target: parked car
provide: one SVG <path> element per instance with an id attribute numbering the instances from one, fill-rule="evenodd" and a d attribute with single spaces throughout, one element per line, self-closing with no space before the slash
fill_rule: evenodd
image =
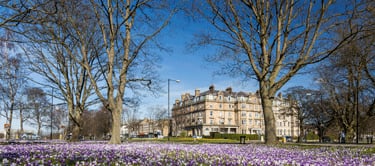
<path id="1" fill-rule="evenodd" d="M 325 143 L 331 143 L 332 142 L 331 138 L 327 136 L 323 136 L 322 138 L 322 142 Z"/>
<path id="2" fill-rule="evenodd" d="M 285 136 L 286 142 L 293 142 L 293 140 L 291 136 Z"/>
<path id="3" fill-rule="evenodd" d="M 26 140 L 39 140 L 41 137 L 38 135 L 31 133 L 25 133 L 21 135 L 21 139 Z"/>

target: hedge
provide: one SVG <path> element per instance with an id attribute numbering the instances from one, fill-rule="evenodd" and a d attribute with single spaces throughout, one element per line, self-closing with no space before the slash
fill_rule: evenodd
<path id="1" fill-rule="evenodd" d="M 214 133 L 210 133 L 211 138 L 223 139 L 227 139 L 240 140 L 240 138 L 241 136 L 245 136 L 245 139 L 248 140 L 260 140 L 260 135 L 256 134 L 223 134 L 216 132 L 212 132 Z"/>

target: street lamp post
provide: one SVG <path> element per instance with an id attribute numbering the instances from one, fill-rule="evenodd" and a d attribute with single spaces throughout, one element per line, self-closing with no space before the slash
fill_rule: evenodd
<path id="1" fill-rule="evenodd" d="M 168 137 L 168 141 L 170 141 L 170 137 L 172 134 L 172 118 L 170 114 L 170 81 L 176 81 L 174 82 L 178 83 L 181 81 L 179 80 L 168 79 L 168 114 L 169 122 Z"/>
<path id="2" fill-rule="evenodd" d="M 357 77 L 356 82 L 356 144 L 360 143 L 359 142 L 359 81 Z"/>
<path id="3" fill-rule="evenodd" d="M 52 141 L 52 134 L 53 136 L 52 132 L 53 128 L 52 130 L 53 126 L 53 121 L 52 123 L 53 115 L 53 111 L 54 107 L 53 100 L 54 96 L 53 98 L 54 93 L 54 89 L 52 86 L 52 103 L 50 115 L 50 138 Z"/>

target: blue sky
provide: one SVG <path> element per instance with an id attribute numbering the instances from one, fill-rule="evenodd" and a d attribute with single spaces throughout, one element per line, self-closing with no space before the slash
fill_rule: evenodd
<path id="1" fill-rule="evenodd" d="M 173 22 L 161 35 L 167 35 L 162 37 L 165 45 L 173 51 L 171 53 L 163 54 L 162 57 L 161 67 L 158 72 L 159 72 L 161 79 L 166 81 L 161 83 L 164 92 L 158 97 L 150 96 L 143 98 L 142 103 L 139 108 L 142 113 L 141 113 L 140 117 L 148 117 L 150 114 L 150 107 L 159 106 L 166 108 L 168 104 L 167 87 L 167 80 L 170 79 L 180 80 L 180 82 L 178 83 L 171 81 L 170 86 L 170 107 L 172 108 L 175 99 L 180 99 L 181 94 L 186 93 L 193 94 L 195 89 L 200 89 L 201 91 L 206 91 L 210 85 L 214 85 L 216 90 L 224 90 L 228 87 L 232 87 L 234 92 L 235 91 L 255 92 L 258 88 L 257 81 L 253 80 L 248 82 L 243 82 L 239 79 L 233 78 L 223 75 L 218 76 L 213 74 L 217 69 L 216 64 L 205 62 L 205 55 L 214 53 L 215 50 L 211 48 L 206 48 L 195 51 L 190 51 L 186 48 L 187 44 L 193 40 L 196 33 L 200 31 L 204 31 L 210 28 L 209 25 L 202 23 L 198 23 L 184 20 L 180 15 L 176 17 L 177 22 Z M 282 90 L 292 86 L 302 85 L 303 86 L 314 86 L 314 81 L 312 81 L 311 76 L 306 74 L 304 75 L 298 75 L 291 79 L 282 89 Z"/>

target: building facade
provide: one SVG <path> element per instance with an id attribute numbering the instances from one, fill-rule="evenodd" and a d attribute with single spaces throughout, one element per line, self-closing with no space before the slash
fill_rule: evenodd
<path id="1" fill-rule="evenodd" d="M 216 90 L 212 84 L 207 91 L 201 92 L 197 89 L 193 95 L 186 93 L 181 95 L 181 99 L 174 102 L 172 110 L 172 117 L 174 121 L 172 134 L 178 136 L 183 133 L 187 135 L 208 136 L 212 132 L 240 134 L 264 134 L 265 128 L 262 107 L 260 97 L 258 93 L 235 92 L 234 93 L 230 87 L 225 90 Z M 273 109 L 276 121 L 276 136 L 299 136 L 299 131 L 297 113 L 291 109 L 289 102 L 280 95 L 275 97 Z"/>
<path id="2" fill-rule="evenodd" d="M 120 131 L 121 135 L 128 137 L 146 137 L 150 135 L 163 136 L 167 136 L 169 127 L 168 129 L 169 119 L 165 119 L 155 120 L 146 118 L 141 120 L 133 122 L 134 123 L 128 124 L 123 124 Z"/>

